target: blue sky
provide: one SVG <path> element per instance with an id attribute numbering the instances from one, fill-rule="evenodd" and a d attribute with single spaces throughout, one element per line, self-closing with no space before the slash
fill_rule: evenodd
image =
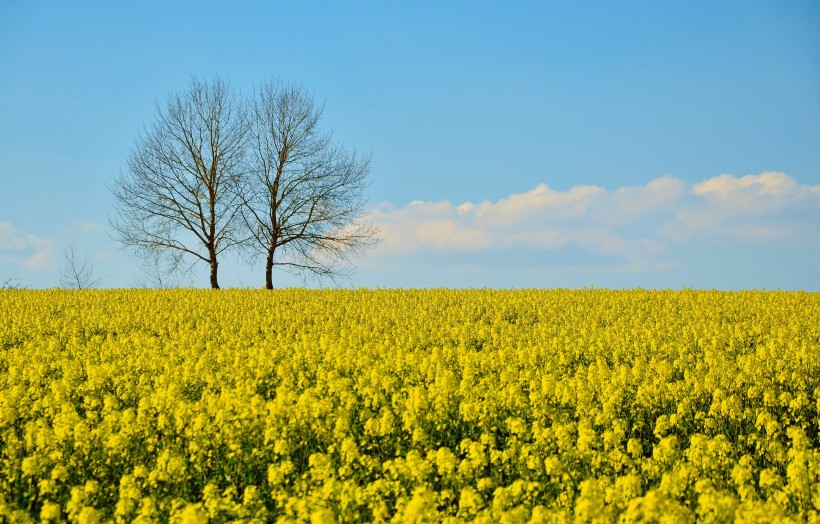
<path id="1" fill-rule="evenodd" d="M 228 2 L 11 2 L 0 3 L 0 280 L 10 278 L 32 287 L 56 286 L 61 255 L 69 243 L 88 256 L 110 287 L 131 287 L 139 276 L 138 266 L 108 235 L 111 200 L 106 186 L 122 168 L 138 132 L 154 118 L 154 103 L 187 86 L 192 76 L 220 75 L 245 94 L 271 75 L 302 83 L 325 102 L 325 123 L 346 146 L 373 154 L 368 218 L 382 228 L 383 242 L 356 262 L 357 272 L 341 285 L 376 287 L 610 287 L 820 289 L 820 67 L 820 4 L 812 1 L 610 2 Z M 263 270 L 229 258 L 219 266 L 222 286 L 262 286 Z M 301 279 L 279 273 L 277 286 L 301 285 Z M 191 284 L 208 285 L 204 267 Z"/>

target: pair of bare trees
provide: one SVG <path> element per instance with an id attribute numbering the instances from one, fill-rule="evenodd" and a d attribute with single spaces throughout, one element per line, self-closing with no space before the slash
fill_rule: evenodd
<path id="1" fill-rule="evenodd" d="M 111 223 L 121 244 L 154 265 L 163 264 L 172 272 L 203 262 L 210 268 L 210 286 L 219 289 L 218 275 L 219 261 L 227 251 L 238 251 L 250 261 L 264 260 L 265 288 L 272 289 L 274 267 L 321 276 L 335 277 L 349 272 L 348 257 L 375 243 L 376 229 L 363 220 L 365 202 L 363 195 L 369 170 L 369 158 L 344 150 L 320 124 L 323 109 L 303 87 L 273 79 L 259 85 L 252 99 L 243 99 L 218 77 L 210 81 L 194 79 L 187 90 L 172 96 L 164 108 L 157 105 L 155 122 L 139 135 L 129 157 L 126 169 L 111 186 L 116 211 Z"/>

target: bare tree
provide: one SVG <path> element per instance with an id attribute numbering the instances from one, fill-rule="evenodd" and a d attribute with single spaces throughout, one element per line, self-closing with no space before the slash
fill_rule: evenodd
<path id="1" fill-rule="evenodd" d="M 320 124 L 323 108 L 315 104 L 312 95 L 299 86 L 270 79 L 258 88 L 251 112 L 250 143 L 241 195 L 242 199 L 241 216 L 249 236 L 242 244 L 251 259 L 265 257 L 265 288 L 273 288 L 272 269 L 276 267 L 291 271 L 335 278 L 348 272 L 347 257 L 374 243 L 376 229 L 363 221 L 364 200 L 362 196 L 369 170 L 369 158 L 348 152 L 333 142 L 331 133 L 321 129 Z"/>
<path id="2" fill-rule="evenodd" d="M 73 242 L 65 250 L 63 254 L 63 260 L 59 272 L 59 279 L 61 287 L 72 289 L 88 289 L 98 286 L 105 276 L 96 272 L 93 266 L 88 260 L 87 255 L 80 256 L 77 252 Z"/>
<path id="3" fill-rule="evenodd" d="M 157 105 L 155 123 L 139 135 L 129 157 L 125 174 L 120 174 L 111 188 L 115 203 L 116 217 L 110 221 L 120 243 L 145 259 L 163 258 L 174 271 L 203 261 L 210 267 L 210 287 L 218 289 L 218 263 L 220 255 L 236 246 L 240 201 L 237 189 L 248 127 L 245 109 L 239 97 L 218 77 L 209 82 L 194 78 L 186 91 L 171 96 L 164 109 Z"/>

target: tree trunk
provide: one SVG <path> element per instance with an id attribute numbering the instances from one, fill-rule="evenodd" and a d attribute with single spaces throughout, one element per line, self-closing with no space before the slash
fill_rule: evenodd
<path id="1" fill-rule="evenodd" d="M 212 289 L 220 289 L 218 282 L 217 276 L 218 272 L 218 262 L 213 257 L 211 260 L 211 264 L 210 281 Z"/>
<path id="2" fill-rule="evenodd" d="M 272 270 L 274 254 L 274 249 L 268 249 L 266 261 L 265 272 L 265 289 L 273 289 L 272 280 Z"/>

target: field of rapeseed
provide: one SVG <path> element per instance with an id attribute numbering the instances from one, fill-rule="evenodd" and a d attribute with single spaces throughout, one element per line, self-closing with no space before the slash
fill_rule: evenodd
<path id="1" fill-rule="evenodd" d="M 541 522 L 564 521 L 820 521 L 820 294 L 791 292 L 611 291 L 601 290 L 442 290 L 122 291 L 0 291 L 0 521 L 139 522 L 289 522 L 426 521 Z"/>

